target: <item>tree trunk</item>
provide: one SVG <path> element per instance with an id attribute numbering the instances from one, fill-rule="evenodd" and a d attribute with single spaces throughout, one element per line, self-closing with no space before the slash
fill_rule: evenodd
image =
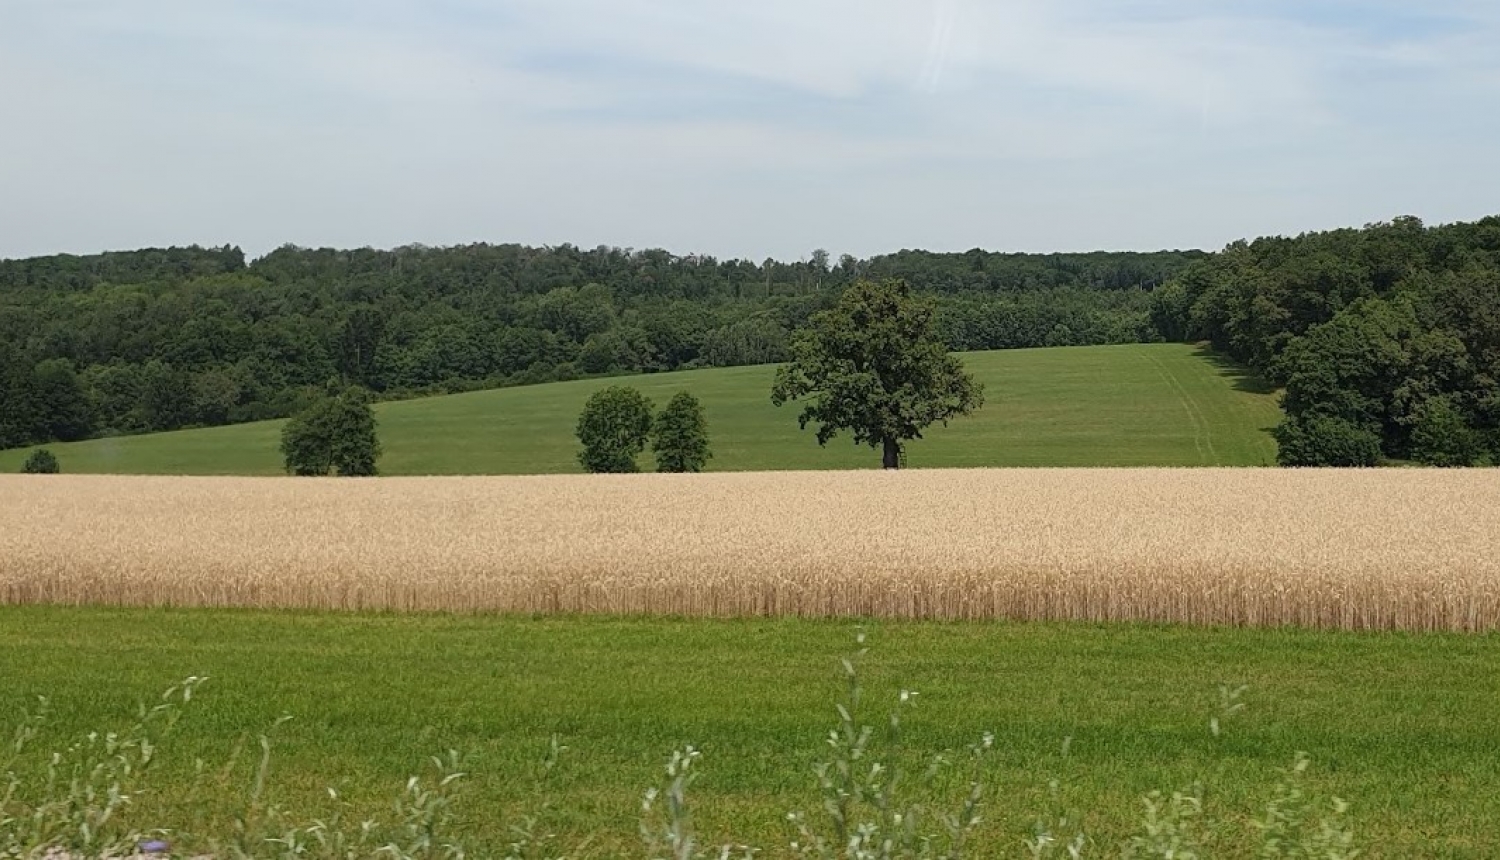
<path id="1" fill-rule="evenodd" d="M 901 447 L 899 442 L 890 436 L 883 439 L 883 467 L 888 470 L 892 470 L 899 469 L 900 463 L 900 453 Z"/>

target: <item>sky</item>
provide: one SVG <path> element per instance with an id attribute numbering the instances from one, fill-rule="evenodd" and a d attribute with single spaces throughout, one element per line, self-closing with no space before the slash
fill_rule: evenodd
<path id="1" fill-rule="evenodd" d="M 774 0 L 68 0 L 0 0 L 0 258 L 185 244 L 236 245 L 255 257 L 283 244 L 344 247 L 500 243 L 657 248 L 729 258 L 803 260 L 816 248 L 862 257 L 901 249 L 1035 251 L 1217 249 L 1236 239 L 1367 224 L 1409 214 L 1437 224 L 1500 213 L 1500 4 L 1490 0 Z"/>

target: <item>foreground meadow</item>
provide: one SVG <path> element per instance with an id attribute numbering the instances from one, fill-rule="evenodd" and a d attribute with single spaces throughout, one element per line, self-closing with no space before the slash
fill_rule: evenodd
<path id="1" fill-rule="evenodd" d="M 0 475 L 0 603 L 35 603 L 752 616 L 850 616 L 943 619 L 1060 619 L 1261 626 L 1289 624 L 1332 628 L 1483 631 L 1500 627 L 1500 487 L 1489 471 L 1415 470 L 1364 471 L 1144 470 L 961 470 L 395 479 L 373 480 Z"/>
<path id="2" fill-rule="evenodd" d="M 988 407 L 947 427 L 936 427 L 909 447 L 911 465 L 926 467 L 1057 466 L 1261 466 L 1275 463 L 1275 442 L 1267 431 L 1282 418 L 1274 396 L 1239 370 L 1194 347 L 1179 343 L 974 352 L 963 354 L 964 365 L 986 388 Z M 775 408 L 768 399 L 775 367 L 764 365 L 552 383 L 379 404 L 376 409 L 384 452 L 379 469 L 389 475 L 580 473 L 574 430 L 579 412 L 592 392 L 613 383 L 635 386 L 661 406 L 677 391 L 691 391 L 705 405 L 714 453 L 710 471 L 773 469 L 878 469 L 879 453 L 851 443 L 846 436 L 823 449 L 797 425 L 796 408 Z M 49 445 L 67 473 L 278 475 L 284 470 L 278 447 L 281 421 Z M 0 451 L 0 473 L 20 471 L 27 450 Z M 649 453 L 641 462 L 652 469 Z"/>
<path id="3" fill-rule="evenodd" d="M 0 726 L 41 693 L 53 697 L 54 717 L 37 746 L 54 750 L 84 732 L 127 723 L 135 705 L 189 674 L 210 676 L 161 750 L 157 768 L 127 814 L 142 826 L 227 832 L 250 791 L 262 732 L 272 739 L 267 801 L 285 805 L 305 820 L 329 814 L 331 785 L 362 815 L 390 816 L 389 801 L 429 755 L 457 748 L 469 757 L 454 826 L 475 857 L 505 856 L 513 825 L 530 815 L 565 848 L 590 840 L 574 857 L 643 857 L 636 831 L 642 793 L 660 781 L 671 751 L 691 743 L 702 749 L 701 778 L 690 791 L 694 823 L 707 842 L 746 841 L 785 857 L 788 810 L 819 811 L 813 763 L 825 760 L 843 686 L 837 658 L 852 650 L 857 623 L 847 621 L 476 617 L 0 606 Z M 869 624 L 864 717 L 879 727 L 901 688 L 921 693 L 903 719 L 905 760 L 919 771 L 928 753 L 963 749 L 988 730 L 996 739 L 981 775 L 988 786 L 972 857 L 1022 857 L 1034 821 L 1059 806 L 1074 810 L 1093 843 L 1085 857 L 1111 857 L 1143 817 L 1142 795 L 1206 781 L 1205 816 L 1221 826 L 1210 856 L 1239 857 L 1275 781 L 1300 749 L 1312 756 L 1306 788 L 1312 797 L 1348 799 L 1350 825 L 1371 858 L 1485 858 L 1500 852 L 1500 756 L 1494 754 L 1494 704 L 1500 700 L 1500 638 L 1494 636 L 1168 628 L 1127 625 L 879 622 Z M 1224 719 L 1221 737 L 1210 734 L 1222 684 L 1245 685 L 1244 710 Z M 963 796 L 967 774 L 960 764 L 939 780 L 939 795 Z M 567 749 L 551 772 L 542 766 L 554 734 Z M 232 769 L 223 767 L 240 741 L 248 746 Z"/>

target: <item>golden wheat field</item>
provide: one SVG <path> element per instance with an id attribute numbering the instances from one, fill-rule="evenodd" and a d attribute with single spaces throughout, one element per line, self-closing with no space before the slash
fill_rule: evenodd
<path id="1" fill-rule="evenodd" d="M 945 619 L 1056 619 L 1478 631 L 1500 628 L 1500 477 L 1486 470 L 1302 470 L 1045 469 L 671 475 L 338 479 L 42 476 L 0 476 L 0 602 L 468 611 L 902 617 Z"/>

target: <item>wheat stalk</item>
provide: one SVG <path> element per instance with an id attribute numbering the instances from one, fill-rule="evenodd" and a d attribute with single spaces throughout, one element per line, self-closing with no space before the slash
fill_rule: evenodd
<path id="1" fill-rule="evenodd" d="M 1500 480 L 1487 470 L 1016 469 L 667 475 L 340 479 L 0 475 L 0 602 L 490 612 L 644 613 L 714 616 L 859 616 L 944 619 L 1060 619 L 1373 629 L 1488 631 L 1500 626 Z"/>

